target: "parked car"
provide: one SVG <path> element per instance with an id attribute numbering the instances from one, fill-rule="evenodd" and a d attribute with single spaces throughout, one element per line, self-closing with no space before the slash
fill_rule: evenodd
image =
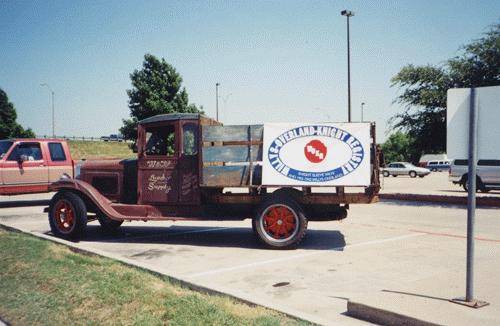
<path id="1" fill-rule="evenodd" d="M 389 177 L 389 175 L 396 177 L 399 175 L 407 175 L 413 178 L 418 176 L 422 178 L 430 173 L 430 169 L 418 167 L 410 163 L 406 162 L 394 162 L 387 165 L 387 167 L 382 169 L 382 174 L 383 172 L 384 177 Z"/>
<path id="2" fill-rule="evenodd" d="M 109 136 L 103 136 L 100 138 L 102 142 L 103 141 L 108 142 L 108 141 L 123 142 L 124 140 L 122 135 L 112 134 Z"/>
<path id="3" fill-rule="evenodd" d="M 449 161 L 449 160 L 446 153 L 441 153 L 443 154 L 423 154 L 420 158 L 418 164 L 419 168 L 420 167 L 426 168 L 429 162 L 434 161 Z"/>
<path id="4" fill-rule="evenodd" d="M 429 170 L 433 172 L 442 171 L 448 171 L 450 168 L 451 162 L 447 160 L 441 160 L 437 161 L 431 161 L 427 162 L 427 166 L 426 166 Z"/>
<path id="5" fill-rule="evenodd" d="M 0 195 L 11 195 L 29 193 L 49 192 L 49 184 L 58 180 L 64 175 L 72 178 L 74 174 L 74 164 L 66 141 L 58 139 L 11 139 L 9 140 L 0 140 Z"/>
<path id="6" fill-rule="evenodd" d="M 109 137 L 109 141 L 123 142 L 123 136 L 115 134 L 111 134 Z"/>
<path id="7" fill-rule="evenodd" d="M 488 192 L 489 190 L 496 189 L 500 189 L 500 160 L 490 159 L 480 159 L 477 164 L 476 177 L 476 186 L 478 191 Z M 468 160 L 464 159 L 454 159 L 449 172 L 449 179 L 452 183 L 461 185 L 465 191 L 468 191 Z"/>

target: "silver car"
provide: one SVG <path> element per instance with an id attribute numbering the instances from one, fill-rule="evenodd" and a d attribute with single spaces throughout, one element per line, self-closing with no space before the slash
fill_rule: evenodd
<path id="1" fill-rule="evenodd" d="M 382 173 L 384 177 L 389 177 L 387 176 L 391 175 L 396 178 L 399 175 L 405 175 L 414 178 L 418 176 L 422 178 L 430 173 L 429 169 L 418 167 L 410 163 L 406 162 L 393 162 L 389 164 L 388 163 L 387 167 L 382 169 Z"/>

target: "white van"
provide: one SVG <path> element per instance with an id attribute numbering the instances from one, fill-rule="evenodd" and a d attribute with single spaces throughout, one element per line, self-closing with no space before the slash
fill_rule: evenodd
<path id="1" fill-rule="evenodd" d="M 436 161 L 438 160 L 434 160 L 432 161 L 428 161 L 427 164 L 426 168 L 427 168 L 433 172 L 442 171 L 447 171 L 450 169 L 451 161 L 447 160 L 442 160 Z"/>

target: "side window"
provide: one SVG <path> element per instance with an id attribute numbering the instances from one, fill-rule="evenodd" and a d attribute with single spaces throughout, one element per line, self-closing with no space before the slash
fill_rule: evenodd
<path id="1" fill-rule="evenodd" d="M 152 156 L 173 156 L 175 153 L 175 128 L 172 124 L 167 126 L 151 127 L 146 129 L 146 143 L 145 154 Z"/>
<path id="2" fill-rule="evenodd" d="M 55 162 L 62 161 L 66 161 L 66 156 L 65 154 L 61 143 L 49 143 L 49 149 L 51 161 Z"/>
<path id="3" fill-rule="evenodd" d="M 500 160 L 479 160 L 478 163 L 478 165 L 483 166 L 500 166 Z"/>
<path id="4" fill-rule="evenodd" d="M 185 155 L 196 155 L 198 151 L 197 125 L 193 124 L 184 124 L 183 129 L 183 146 L 182 153 Z"/>
<path id="5" fill-rule="evenodd" d="M 42 154 L 39 143 L 21 143 L 15 147 L 9 156 L 7 160 L 10 161 L 19 161 L 22 156 L 25 156 L 27 161 L 34 161 L 43 159 Z"/>

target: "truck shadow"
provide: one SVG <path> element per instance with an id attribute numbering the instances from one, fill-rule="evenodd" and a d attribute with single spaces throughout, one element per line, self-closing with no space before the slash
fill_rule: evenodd
<path id="1" fill-rule="evenodd" d="M 185 245 L 209 247 L 227 247 L 257 249 L 266 249 L 258 241 L 254 235 L 251 227 L 220 227 L 200 226 L 174 226 L 168 227 L 146 226 L 123 226 L 118 230 L 111 233 L 103 231 L 101 227 L 97 225 L 88 225 L 85 235 L 79 242 L 131 243 L 142 244 L 152 244 Z M 332 250 L 343 251 L 346 244 L 344 236 L 340 231 L 334 230 L 308 230 L 305 238 L 298 246 L 299 249 L 313 250 Z"/>

